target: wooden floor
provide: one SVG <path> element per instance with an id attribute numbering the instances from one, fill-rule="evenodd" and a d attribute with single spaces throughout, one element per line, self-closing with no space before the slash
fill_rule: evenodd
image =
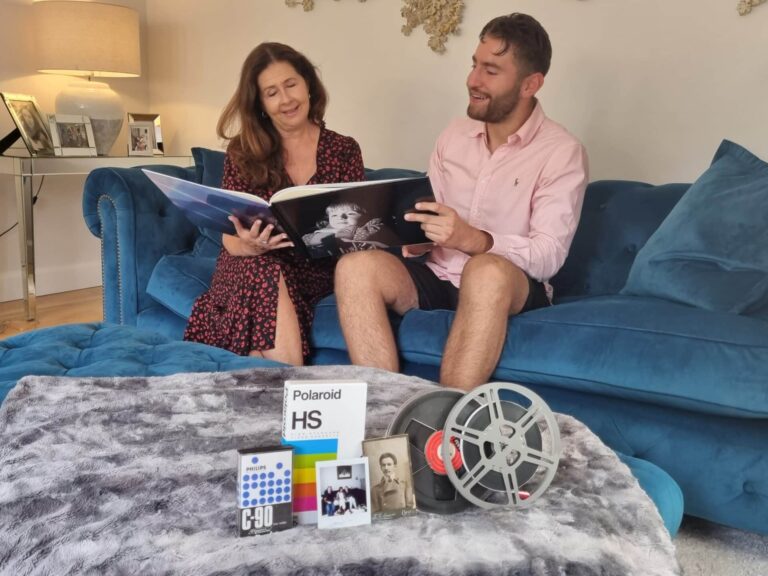
<path id="1" fill-rule="evenodd" d="M 23 300 L 7 302 L 0 302 L 0 340 L 26 331 L 63 324 L 85 322 L 97 322 L 103 320 L 102 303 L 102 287 L 97 287 L 37 297 L 37 316 L 35 321 L 27 321 L 25 317 Z"/>

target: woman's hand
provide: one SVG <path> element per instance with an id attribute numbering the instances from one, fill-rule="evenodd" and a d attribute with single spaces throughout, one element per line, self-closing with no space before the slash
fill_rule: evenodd
<path id="1" fill-rule="evenodd" d="M 224 246 L 230 254 L 237 256 L 260 256 L 272 250 L 294 247 L 294 245 L 284 233 L 273 234 L 275 228 L 273 224 L 267 224 L 262 227 L 263 222 L 259 219 L 254 222 L 250 229 L 244 227 L 236 217 L 230 215 L 229 219 L 235 227 L 237 235 L 223 235 Z"/>

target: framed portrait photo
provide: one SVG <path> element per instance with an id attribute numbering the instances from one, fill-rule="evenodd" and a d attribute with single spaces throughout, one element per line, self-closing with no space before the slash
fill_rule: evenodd
<path id="1" fill-rule="evenodd" d="M 34 97 L 29 95 L 2 93 L 2 99 L 20 133 L 21 137 L 31 156 L 54 156 L 54 145 L 47 121 L 40 110 Z"/>
<path id="2" fill-rule="evenodd" d="M 129 125 L 138 122 L 150 122 L 153 124 L 154 144 L 152 151 L 153 155 L 164 155 L 164 149 L 160 115 L 151 113 L 136 113 L 128 112 L 128 119 Z"/>
<path id="3" fill-rule="evenodd" d="M 415 514 L 417 510 L 413 485 L 409 438 L 407 434 L 371 439 L 363 441 L 363 455 L 369 458 L 370 466 L 371 498 L 371 512 L 374 520 L 387 520 Z"/>
<path id="4" fill-rule="evenodd" d="M 129 122 L 128 127 L 129 137 L 128 152 L 129 156 L 153 156 L 155 144 L 154 131 L 154 122 L 144 121 L 138 122 Z"/>
<path id="5" fill-rule="evenodd" d="M 55 156 L 97 156 L 96 148 L 90 118 L 86 116 L 57 114 L 58 115 L 49 115 L 49 124 L 52 136 Z"/>

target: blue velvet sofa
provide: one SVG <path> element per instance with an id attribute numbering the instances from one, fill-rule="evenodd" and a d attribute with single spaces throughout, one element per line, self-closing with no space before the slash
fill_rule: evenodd
<path id="1" fill-rule="evenodd" d="M 749 306 L 722 311 L 710 302 L 689 304 L 673 292 L 698 285 L 663 278 L 653 266 L 664 258 L 643 253 L 652 245 L 661 251 L 675 242 L 654 240 L 673 224 L 686 237 L 675 218 L 689 218 L 682 205 L 691 184 L 654 185 L 628 181 L 598 181 L 588 186 L 580 224 L 565 266 L 553 281 L 557 305 L 511 318 L 504 350 L 492 379 L 522 383 L 539 393 L 555 410 L 572 414 L 589 425 L 605 442 L 619 452 L 649 461 L 667 471 L 683 489 L 686 513 L 739 528 L 768 534 L 768 299 L 751 298 Z M 163 196 L 138 169 L 98 169 L 89 176 L 84 191 L 84 216 L 91 231 L 102 239 L 105 321 L 137 326 L 179 339 L 194 300 L 209 284 L 220 239 L 191 225 Z M 453 313 L 446 311 L 413 311 L 394 321 L 404 373 L 436 379 Z M 312 335 L 313 364 L 349 363 L 332 296 L 318 304 Z M 223 154 L 195 148 L 195 168 L 162 167 L 163 172 L 215 185 L 221 181 Z M 635 262 L 645 258 L 656 275 L 645 279 Z M 410 171 L 369 171 L 369 178 L 390 177 Z M 666 285 L 673 294 L 658 295 L 658 285 Z M 689 265 L 674 268 L 674 273 L 690 271 Z M 717 239 L 728 249 L 728 237 Z M 761 209 L 765 212 L 767 187 Z"/>

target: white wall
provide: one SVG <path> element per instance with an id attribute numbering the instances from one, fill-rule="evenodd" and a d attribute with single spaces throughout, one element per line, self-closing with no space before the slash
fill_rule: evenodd
<path id="1" fill-rule="evenodd" d="M 463 115 L 466 104 L 464 82 L 480 29 L 491 17 L 517 10 L 535 15 L 549 31 L 554 47 L 553 65 L 541 96 L 546 112 L 582 139 L 590 152 L 592 178 L 622 178 L 660 182 L 693 180 L 709 162 L 720 140 L 728 137 L 768 159 L 768 5 L 756 7 L 750 16 L 738 16 L 735 0 L 467 0 L 461 35 L 451 38 L 443 56 L 428 50 L 422 29 L 405 38 L 401 33 L 400 2 L 393 0 L 316 0 L 312 13 L 285 6 L 284 0 L 226 0 L 198 2 L 179 0 L 147 0 L 150 47 L 150 99 L 153 109 L 161 113 L 171 150 L 180 152 L 193 145 L 220 146 L 214 134 L 217 117 L 234 89 L 243 59 L 258 42 L 269 40 L 286 42 L 305 52 L 320 68 L 332 99 L 327 118 L 329 127 L 358 138 L 367 165 L 424 168 L 435 137 L 453 116 Z"/>
<path id="2" fill-rule="evenodd" d="M 757 6 L 750 16 L 739 17 L 733 0 L 467 0 L 461 34 L 450 38 L 445 55 L 429 51 L 421 28 L 406 38 L 399 32 L 403 23 L 398 0 L 316 0 L 314 12 L 286 7 L 283 0 L 114 0 L 141 11 L 144 65 L 142 78 L 110 81 L 131 109 L 161 113 L 167 154 L 186 154 L 191 146 L 220 147 L 215 134 L 216 119 L 235 87 L 243 59 L 257 43 L 268 40 L 286 42 L 305 52 L 320 68 L 332 98 L 327 117 L 329 127 L 358 138 L 368 167 L 397 166 L 424 169 L 435 137 L 453 116 L 462 115 L 467 104 L 464 82 L 480 28 L 492 17 L 517 10 L 535 15 L 549 31 L 554 47 L 553 66 L 540 97 L 547 113 L 581 138 L 591 155 L 591 179 L 610 178 L 637 179 L 656 183 L 693 180 L 708 164 L 721 138 L 730 138 L 768 159 L 768 5 Z M 81 179 L 46 182 L 35 213 L 40 294 L 99 284 L 98 241 L 85 230 L 80 211 Z M 54 96 L 67 79 L 36 74 L 29 57 L 27 13 L 31 0 L 0 0 L 0 90 L 34 94 L 45 111 L 52 112 Z M 14 232 L 0 239 L 0 301 L 21 297 L 17 237 Z M 0 180 L 0 231 L 15 220 L 15 201 L 9 180 Z"/>
<path id="3" fill-rule="evenodd" d="M 86 228 L 82 215 L 82 191 L 84 176 L 46 177 L 34 210 L 37 292 L 39 295 L 101 285 L 100 243 Z M 43 113 L 53 113 L 57 93 L 71 81 L 71 77 L 36 73 L 33 55 L 31 13 L 32 0 L 0 0 L 0 91 L 34 95 Z M 18 228 L 0 238 L 0 302 L 22 298 Z M 128 111 L 143 111 L 149 108 L 146 50 L 144 45 L 143 55 L 142 77 L 133 79 L 113 79 L 108 82 L 121 96 Z M 11 177 L 0 176 L 0 233 L 17 221 L 14 185 Z M 146 39 L 145 0 L 106 1 L 139 10 L 142 24 L 142 37 Z M 5 107 L 0 103 L 0 137 L 5 136 L 13 126 Z M 124 127 L 113 148 L 111 154 L 125 154 L 128 133 Z M 35 191 L 40 182 L 36 178 Z M 19 140 L 16 146 L 24 146 Z"/>

